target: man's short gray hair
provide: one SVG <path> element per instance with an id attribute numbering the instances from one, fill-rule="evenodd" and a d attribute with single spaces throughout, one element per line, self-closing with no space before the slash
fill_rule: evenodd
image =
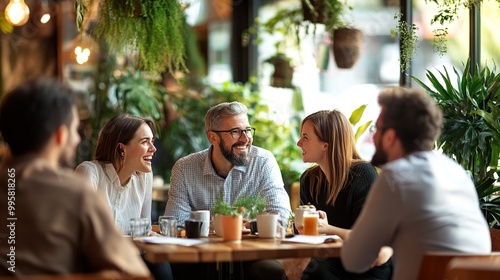
<path id="1" fill-rule="evenodd" d="M 214 106 L 210 108 L 207 112 L 205 116 L 205 131 L 207 132 L 211 130 L 219 130 L 225 117 L 233 116 L 243 114 L 247 114 L 247 107 L 243 104 L 234 100 L 233 102 L 224 102 Z"/>

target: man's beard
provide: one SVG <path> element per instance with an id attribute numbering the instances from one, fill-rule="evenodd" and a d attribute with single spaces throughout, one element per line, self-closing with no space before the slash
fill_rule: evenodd
<path id="1" fill-rule="evenodd" d="M 375 145 L 376 149 L 371 161 L 372 165 L 379 167 L 387 163 L 388 162 L 388 158 L 387 153 L 380 147 L 379 149 L 379 146 L 381 146 L 380 142 L 379 145 Z"/>
<path id="2" fill-rule="evenodd" d="M 71 138 L 71 135 L 66 145 L 66 147 L 59 157 L 59 165 L 64 168 L 69 168 L 73 169 L 75 166 L 75 160 L 77 145 L 74 144 L 74 139 Z"/>
<path id="3" fill-rule="evenodd" d="M 64 168 L 74 168 L 75 164 L 75 154 L 68 150 L 67 152 L 60 155 L 59 161 L 59 165 Z"/>
<path id="4" fill-rule="evenodd" d="M 239 157 L 233 152 L 233 147 L 238 146 L 240 146 L 245 143 L 243 143 L 239 142 L 232 145 L 230 149 L 226 149 L 225 146 L 225 141 L 223 140 L 219 143 L 219 147 L 224 157 L 235 166 L 243 166 L 248 164 L 249 160 L 249 156 L 248 152 L 243 155 Z"/>

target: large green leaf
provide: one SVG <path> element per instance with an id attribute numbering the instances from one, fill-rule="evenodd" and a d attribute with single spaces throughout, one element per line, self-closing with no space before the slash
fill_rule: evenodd
<path id="1" fill-rule="evenodd" d="M 367 106 L 367 104 L 363 104 L 352 112 L 349 118 L 349 120 L 352 125 L 356 125 L 359 121 L 363 115 L 364 112 Z"/>

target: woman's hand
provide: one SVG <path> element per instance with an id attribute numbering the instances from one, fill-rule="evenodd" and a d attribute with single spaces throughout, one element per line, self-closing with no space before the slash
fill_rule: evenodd
<path id="1" fill-rule="evenodd" d="M 156 233 L 158 232 L 153 231 L 149 231 L 147 234 L 147 236 L 161 236 L 161 234 Z"/>
<path id="2" fill-rule="evenodd" d="M 393 254 L 393 250 L 392 248 L 387 246 L 383 246 L 380 250 L 377 258 L 371 267 L 378 266 L 382 265 L 387 262 L 392 255 Z"/>
<path id="3" fill-rule="evenodd" d="M 318 233 L 321 234 L 328 234 L 328 228 L 331 227 L 328 222 L 327 213 L 321 210 L 318 210 L 319 215 L 318 226 Z"/>

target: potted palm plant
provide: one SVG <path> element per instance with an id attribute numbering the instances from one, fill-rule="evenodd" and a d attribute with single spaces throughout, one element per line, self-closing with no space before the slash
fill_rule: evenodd
<path id="1" fill-rule="evenodd" d="M 134 57 L 135 65 L 138 69 L 155 73 L 161 73 L 166 71 L 173 72 L 180 70 L 187 70 L 185 66 L 185 50 L 184 35 L 186 27 L 183 11 L 179 2 L 170 0 L 105 0 L 101 1 L 89 0 L 75 0 L 76 21 L 80 32 L 85 32 L 84 27 L 89 20 L 94 3 L 99 5 L 94 34 L 97 38 L 102 38 L 108 43 L 112 52 L 122 54 L 128 57 Z"/>
<path id="2" fill-rule="evenodd" d="M 497 184 L 500 173 L 498 163 L 500 151 L 500 125 L 498 121 L 500 117 L 500 74 L 495 73 L 497 69 L 485 67 L 481 72 L 477 66 L 474 74 L 470 74 L 470 65 L 468 61 L 462 73 L 454 68 L 453 70 L 457 77 L 452 79 L 446 69 L 437 76 L 432 71 L 427 71 L 426 76 L 430 83 L 429 85 L 414 77 L 415 81 L 423 87 L 436 101 L 443 113 L 443 128 L 436 144 L 443 152 L 453 158 L 466 169 L 470 172 L 478 193 L 480 206 L 490 227 L 498 227 L 500 223 L 500 196 L 491 196 L 500 190 Z"/>

